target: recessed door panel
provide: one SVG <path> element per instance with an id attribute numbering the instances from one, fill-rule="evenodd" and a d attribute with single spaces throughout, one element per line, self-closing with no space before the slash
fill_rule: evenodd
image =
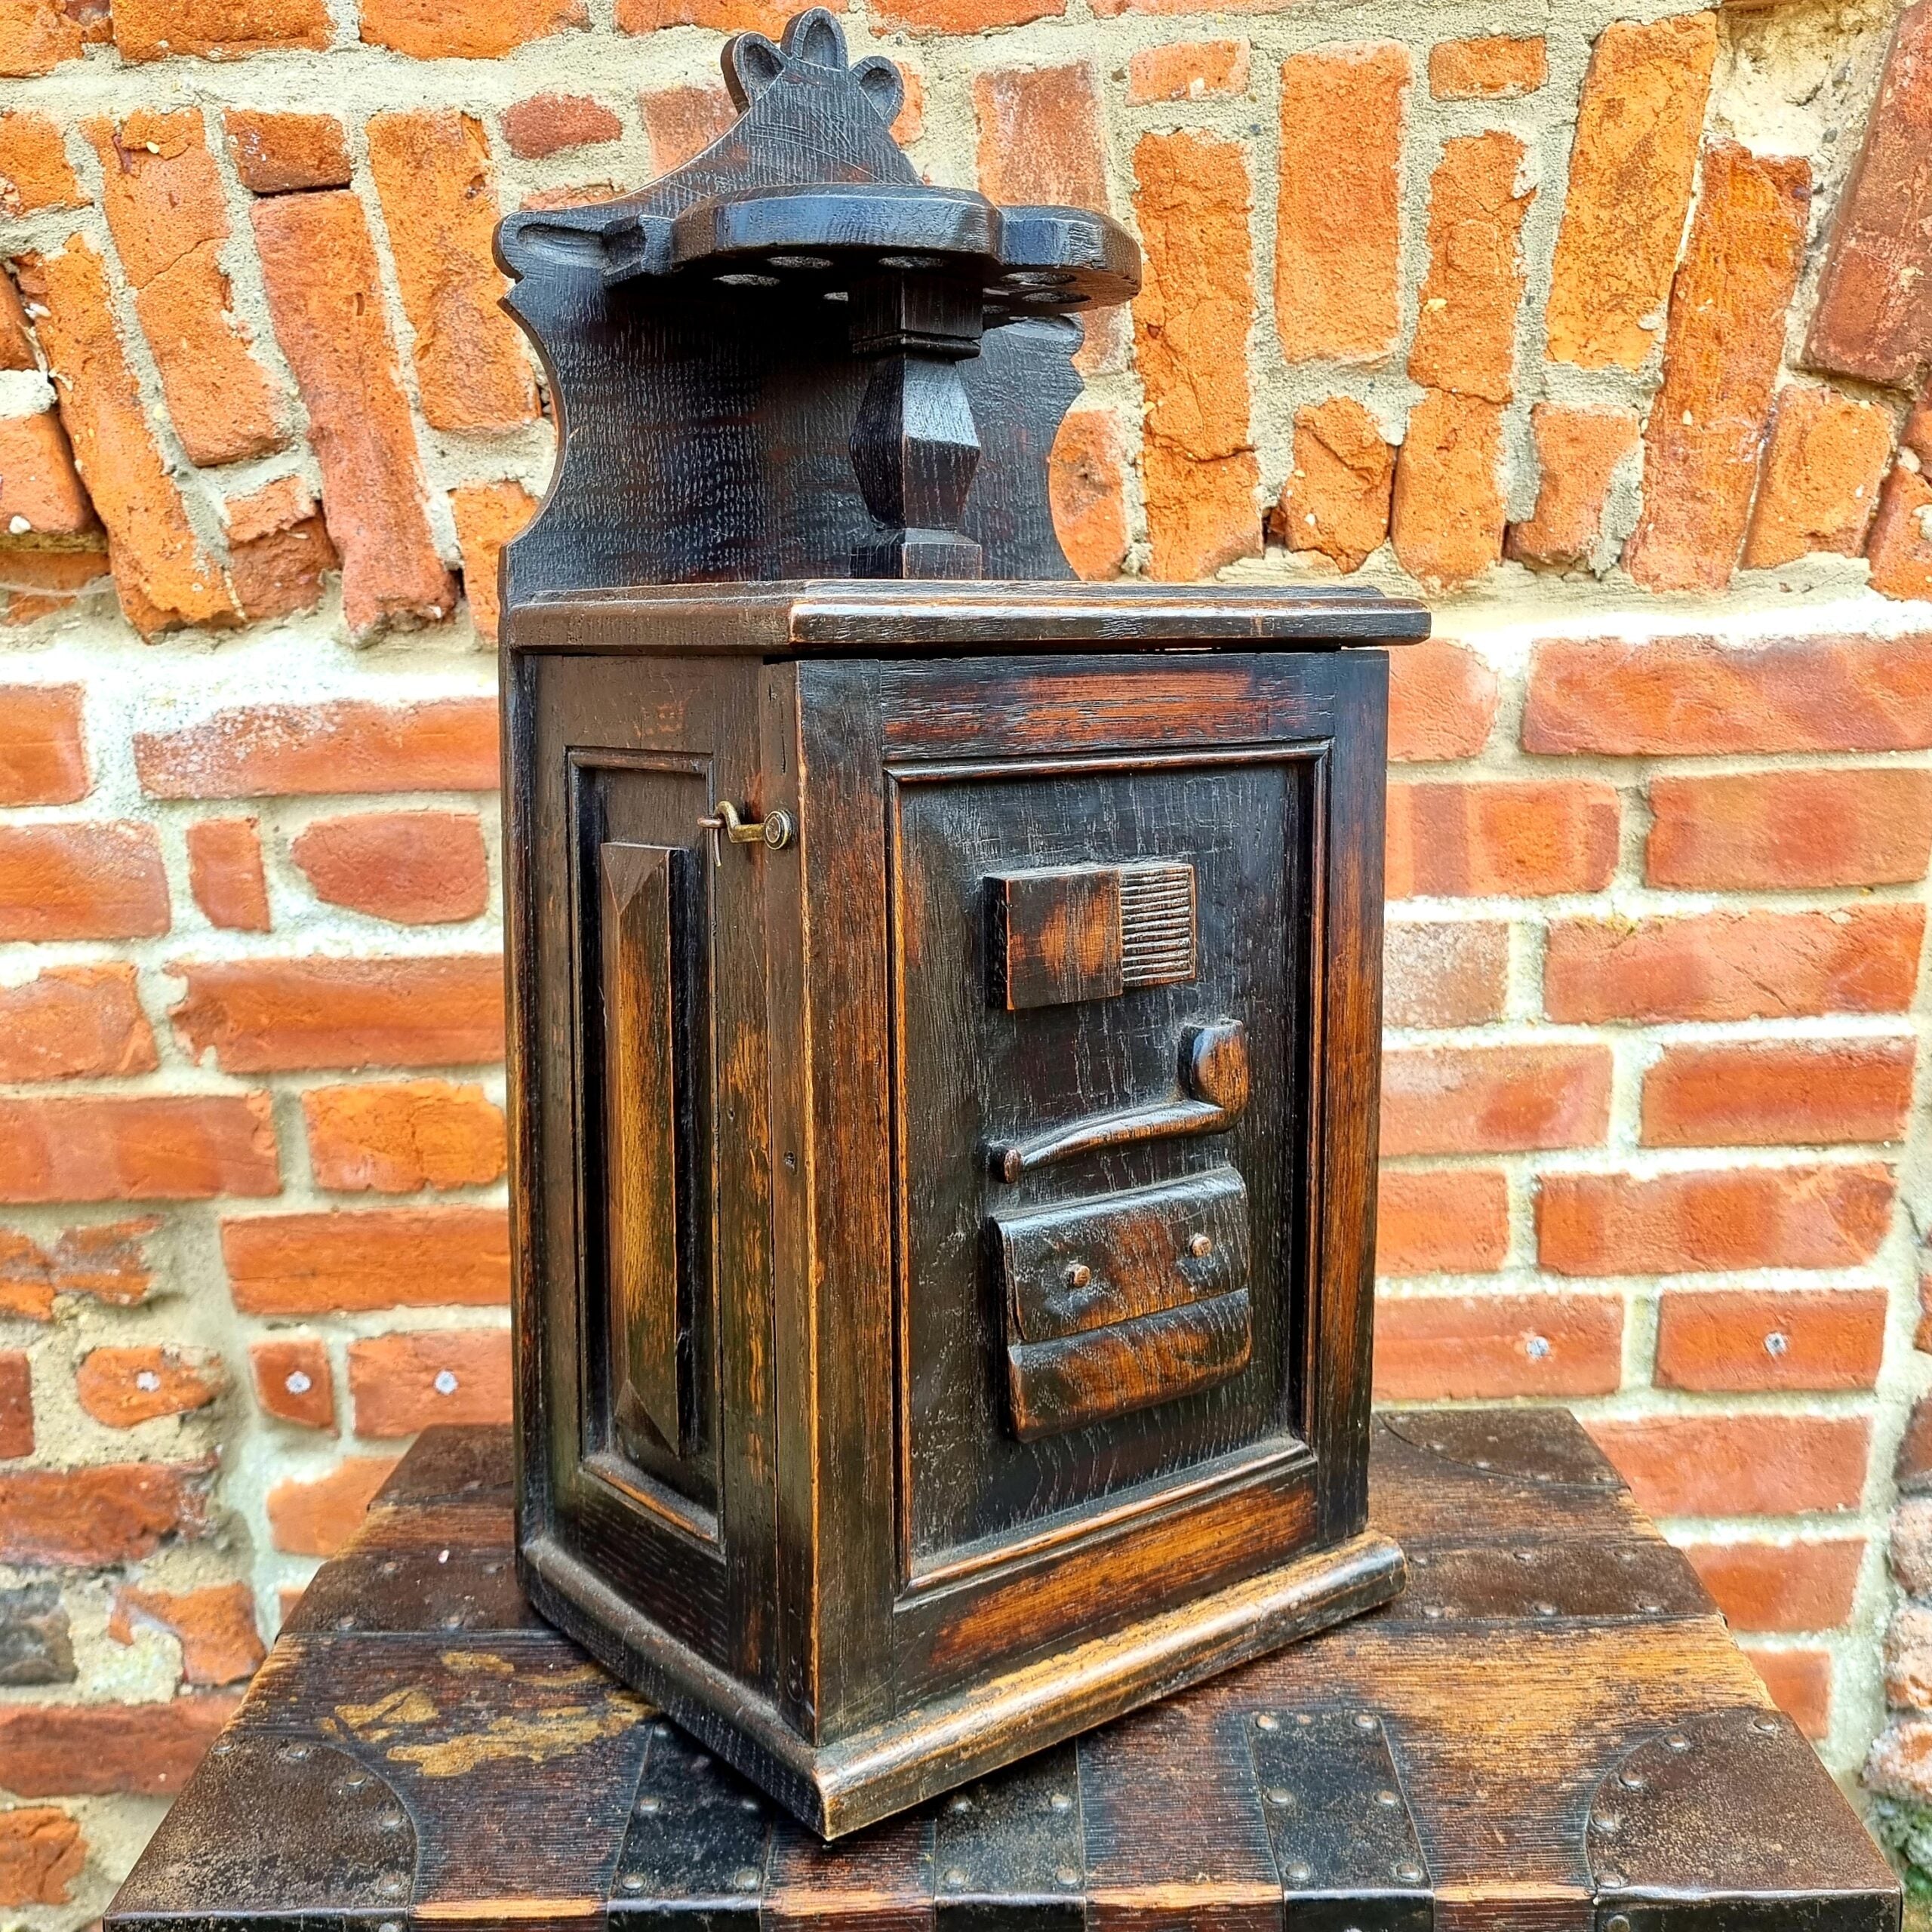
<path id="1" fill-rule="evenodd" d="M 717 1369 L 711 1232 L 713 1170 L 712 928 L 706 835 L 697 826 L 709 805 L 701 773 L 585 763 L 578 765 L 578 904 L 583 931 L 578 987 L 586 1080 L 582 1194 L 586 1211 L 585 1454 L 603 1476 L 713 1512 L 716 1505 Z"/>
<path id="2" fill-rule="evenodd" d="M 1127 759 L 1055 771 L 1017 766 L 925 776 L 909 767 L 892 783 L 903 1569 L 907 1583 L 958 1574 L 1070 1524 L 1258 1453 L 1295 1448 L 1292 1309 L 1305 1266 L 1305 1135 L 1290 1131 L 1305 1105 L 1314 757 L 1281 751 L 1191 760 Z"/>

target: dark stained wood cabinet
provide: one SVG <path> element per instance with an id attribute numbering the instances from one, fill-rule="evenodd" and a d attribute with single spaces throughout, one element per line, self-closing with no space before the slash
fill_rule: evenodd
<path id="1" fill-rule="evenodd" d="M 916 183 L 884 132 L 896 88 L 814 11 L 772 45 L 741 35 L 726 57 L 745 117 L 714 150 L 629 203 L 512 218 L 499 245 L 551 371 L 564 454 L 545 512 L 506 555 L 504 677 L 522 1571 L 537 1607 L 826 1835 L 848 1831 L 1392 1595 L 1401 1558 L 1366 1518 L 1387 654 L 1428 620 L 1367 592 L 1072 584 L 1046 512 L 1044 455 L 1069 397 L 1077 308 L 1131 291 L 1138 257 L 1121 230 L 1081 211 L 1006 210 Z"/>

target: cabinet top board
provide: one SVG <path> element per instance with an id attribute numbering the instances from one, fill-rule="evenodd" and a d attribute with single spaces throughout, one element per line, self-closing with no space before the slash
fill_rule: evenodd
<path id="1" fill-rule="evenodd" d="M 937 657 L 1090 651 L 1303 651 L 1417 641 L 1429 635 L 1430 615 L 1421 605 L 1386 598 L 1366 587 L 1175 586 L 1128 581 L 1093 586 L 1031 581 L 928 583 L 846 579 L 757 585 L 695 584 L 604 589 L 547 595 L 512 609 L 505 629 L 506 651 L 788 657 L 854 656 Z"/>

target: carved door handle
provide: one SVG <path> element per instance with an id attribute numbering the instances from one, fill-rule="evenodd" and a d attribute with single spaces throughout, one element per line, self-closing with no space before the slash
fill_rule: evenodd
<path id="1" fill-rule="evenodd" d="M 772 850 L 784 849 L 792 843 L 796 828 L 790 814 L 781 809 L 771 811 L 762 820 L 743 820 L 734 804 L 728 801 L 721 801 L 714 814 L 700 817 L 699 826 L 716 834 L 721 830 L 730 842 L 737 844 L 762 844 Z"/>
<path id="2" fill-rule="evenodd" d="M 1232 1127 L 1248 1103 L 1251 1084 L 1244 1025 L 1238 1020 L 1224 1019 L 1185 1029 L 1180 1045 L 1181 1098 L 1084 1118 L 1035 1136 L 995 1143 L 989 1149 L 993 1172 L 1010 1183 L 1028 1171 L 1095 1149 L 1167 1137 L 1224 1131 Z"/>

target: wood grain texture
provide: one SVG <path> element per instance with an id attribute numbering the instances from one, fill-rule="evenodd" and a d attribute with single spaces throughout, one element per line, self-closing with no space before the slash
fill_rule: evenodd
<path id="1" fill-rule="evenodd" d="M 233 1723 L 164 1822 L 106 1915 L 106 1932 L 288 1932 L 398 1922 L 496 1928 L 577 1922 L 817 1925 L 901 1932 L 954 1920 L 1025 1929 L 1287 1932 L 1303 1924 L 1402 1932 L 1420 1903 L 1437 1927 L 1589 1932 L 1618 1912 L 1654 1932 L 1743 1926 L 1770 1932 L 1894 1932 L 1900 1903 L 1893 1875 L 1801 1737 L 1777 1713 L 1686 1563 L 1650 1527 L 1567 1414 L 1521 1411 L 1404 1415 L 1374 1430 L 1374 1521 L 1409 1549 L 1418 1584 L 1394 1604 L 828 1846 L 543 1627 L 449 1627 L 441 1555 L 451 1509 L 498 1509 L 499 1540 L 477 1554 L 508 1562 L 509 1431 L 429 1431 L 396 1474 L 350 1549 L 321 1572 L 311 1599 L 364 1601 L 368 1622 L 340 1632 L 306 1615 L 279 1641 Z M 385 1592 L 363 1593 L 371 1559 L 397 1564 Z M 1454 1571 L 1466 1583 L 1430 1595 L 1429 1577 Z"/>

